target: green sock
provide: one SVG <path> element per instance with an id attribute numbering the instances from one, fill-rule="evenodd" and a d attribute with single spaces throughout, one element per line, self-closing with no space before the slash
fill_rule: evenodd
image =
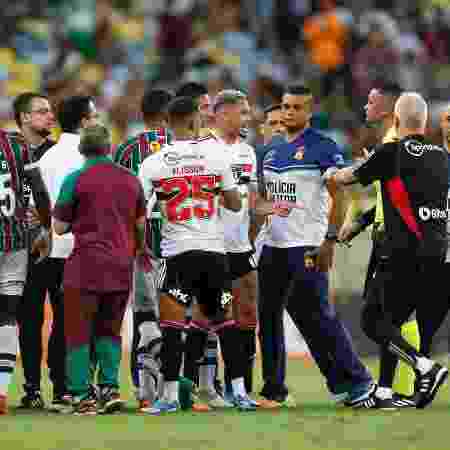
<path id="1" fill-rule="evenodd" d="M 101 386 L 109 386 L 117 388 L 119 387 L 119 373 L 121 358 L 121 345 L 119 340 L 108 337 L 101 337 L 96 340 L 95 345 L 95 352 L 99 367 L 98 378 L 98 384 Z"/>
<path id="2" fill-rule="evenodd" d="M 69 392 L 74 396 L 82 398 L 88 395 L 89 390 L 90 368 L 90 358 L 89 345 L 84 345 L 68 350 L 66 360 L 67 380 Z"/>

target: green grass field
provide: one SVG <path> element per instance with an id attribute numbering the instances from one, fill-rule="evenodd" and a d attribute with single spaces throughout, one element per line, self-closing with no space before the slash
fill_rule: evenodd
<path id="1" fill-rule="evenodd" d="M 279 411 L 261 411 L 249 413 L 183 413 L 160 417 L 140 416 L 135 413 L 129 381 L 128 371 L 124 368 L 122 381 L 124 398 L 129 401 L 129 409 L 120 415 L 110 416 L 84 417 L 63 416 L 45 413 L 26 413 L 15 410 L 14 405 L 18 403 L 22 381 L 19 368 L 11 400 L 12 407 L 11 415 L 0 418 L 0 450 L 173 450 L 303 450 L 321 450 L 325 449 L 342 450 L 414 450 L 448 450 L 450 446 L 450 416 L 449 393 L 447 387 L 443 388 L 432 406 L 424 411 L 406 410 L 399 412 L 356 412 L 343 408 L 336 409 L 329 400 L 316 367 L 308 367 L 301 361 L 294 360 L 289 362 L 289 384 L 299 403 L 299 408 Z"/>

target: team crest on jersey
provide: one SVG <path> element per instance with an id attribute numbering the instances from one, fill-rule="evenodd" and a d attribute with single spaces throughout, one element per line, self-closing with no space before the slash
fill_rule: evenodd
<path id="1" fill-rule="evenodd" d="M 268 152 L 267 153 L 264 158 L 263 161 L 264 164 L 268 163 L 274 160 L 275 155 L 275 151 L 273 150 L 272 150 Z"/>
<path id="2" fill-rule="evenodd" d="M 296 149 L 296 152 L 294 156 L 294 159 L 298 160 L 302 160 L 304 156 L 304 146 L 301 146 Z"/>
<path id="3" fill-rule="evenodd" d="M 158 152 L 161 148 L 161 144 L 158 142 L 155 141 L 150 143 L 151 151 L 153 153 L 154 153 Z"/>
<path id="4" fill-rule="evenodd" d="M 167 152 L 164 156 L 163 158 L 165 163 L 170 166 L 176 165 L 178 164 L 180 160 L 180 156 L 175 152 Z"/>

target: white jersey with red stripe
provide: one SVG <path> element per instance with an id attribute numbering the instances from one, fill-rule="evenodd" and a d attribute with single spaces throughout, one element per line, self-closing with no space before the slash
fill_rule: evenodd
<path id="1" fill-rule="evenodd" d="M 231 162 L 231 167 L 236 183 L 245 178 L 251 183 L 238 184 L 238 189 L 241 195 L 242 207 L 239 212 L 234 212 L 222 207 L 220 213 L 223 220 L 225 245 L 226 251 L 230 253 L 241 253 L 250 251 L 252 248 L 249 237 L 250 220 L 249 209 L 249 199 L 250 191 L 249 186 L 255 182 L 257 177 L 256 172 L 257 168 L 256 155 L 254 149 L 242 140 L 230 145 L 224 143 L 219 138 L 215 138 L 226 147 L 226 150 Z"/>
<path id="2" fill-rule="evenodd" d="M 160 206 L 163 219 L 161 248 L 163 257 L 169 257 L 193 250 L 199 250 L 225 253 L 222 221 L 219 215 L 219 201 L 221 192 L 235 189 L 236 185 L 231 168 L 231 163 L 221 143 L 210 139 L 199 141 L 177 141 L 165 147 L 159 152 L 148 157 L 143 163 L 140 170 L 140 176 L 148 200 L 155 193 Z"/>

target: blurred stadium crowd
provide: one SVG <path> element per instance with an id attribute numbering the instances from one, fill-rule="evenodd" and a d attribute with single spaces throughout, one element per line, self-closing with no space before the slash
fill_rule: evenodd
<path id="1" fill-rule="evenodd" d="M 225 87 L 234 87 L 245 90 L 255 108 L 255 119 L 251 137 L 255 144 L 260 139 L 258 125 L 263 108 L 278 101 L 282 91 L 281 86 L 293 81 L 310 84 L 320 101 L 315 125 L 331 135 L 340 144 L 357 151 L 361 138 L 364 100 L 371 85 L 379 78 L 398 82 L 404 90 L 417 90 L 424 94 L 432 104 L 432 117 L 437 119 L 442 99 L 450 98 L 450 4 L 444 0 L 357 0 L 163 0 L 16 0 L 0 11 L 0 126 L 12 127 L 11 104 L 13 97 L 25 91 L 45 91 L 55 103 L 68 94 L 83 93 L 95 96 L 106 121 L 112 127 L 116 143 L 144 128 L 138 108 L 145 88 L 150 85 L 170 88 L 183 81 L 198 81 L 207 84 L 212 95 Z"/>

